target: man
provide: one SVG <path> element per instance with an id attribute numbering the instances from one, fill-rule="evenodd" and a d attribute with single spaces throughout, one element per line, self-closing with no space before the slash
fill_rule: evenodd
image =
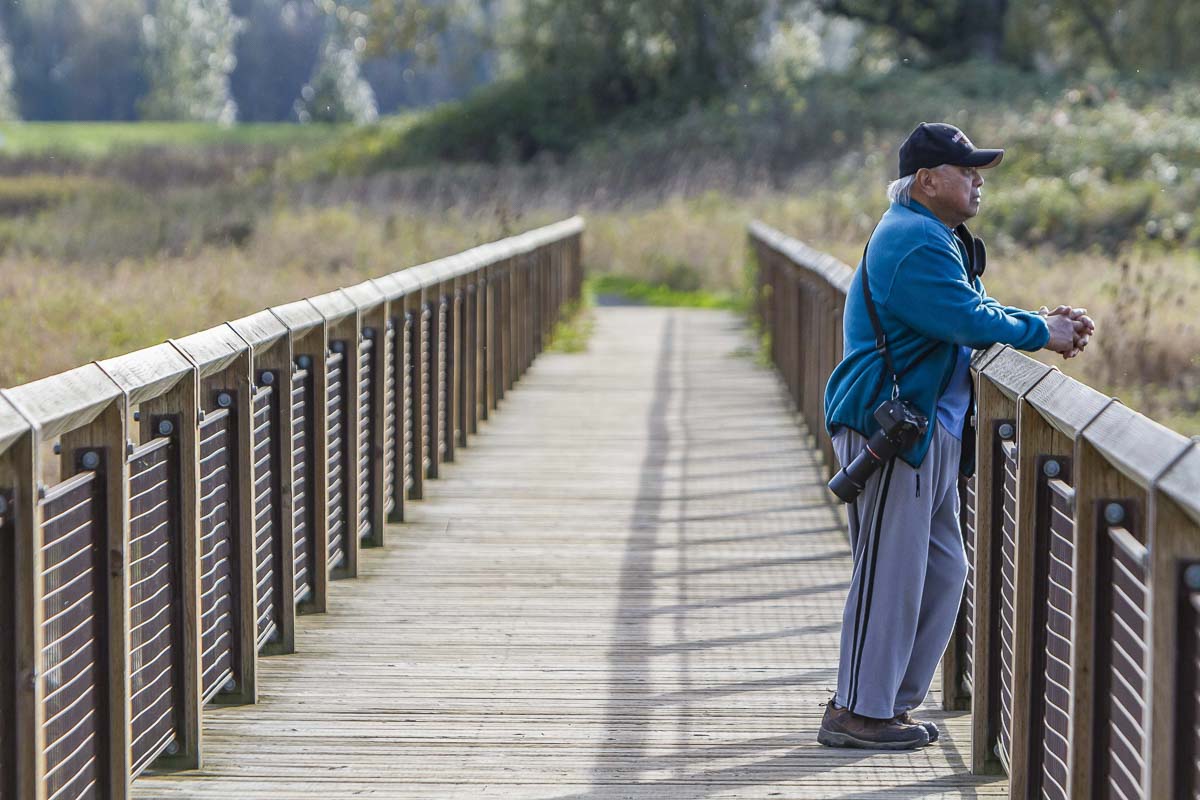
<path id="1" fill-rule="evenodd" d="M 826 421 L 840 463 L 848 465 L 879 426 L 872 414 L 882 402 L 898 396 L 928 418 L 928 427 L 916 444 L 876 470 L 848 511 L 854 570 L 844 611 L 837 692 L 827 706 L 817 739 L 824 745 L 898 750 L 921 747 L 938 738 L 935 724 L 914 720 L 909 712 L 921 704 L 955 625 L 967 569 L 959 524 L 958 479 L 973 470 L 973 389 L 969 373 L 970 352 L 999 342 L 1030 351 L 1046 348 L 1072 358 L 1084 348 L 1095 327 L 1083 311 L 1066 306 L 1035 312 L 1003 306 L 987 295 L 980 280 L 986 251 L 962 223 L 978 214 L 984 181 L 980 171 L 1000 164 L 1004 150 L 977 149 L 959 129 L 945 123 L 920 124 L 901 145 L 898 179 L 887 188 L 891 204 L 874 231 L 848 293 L 844 316 L 844 357 L 828 381 L 825 398 Z M 881 336 L 877 335 L 868 303 L 873 305 Z"/>

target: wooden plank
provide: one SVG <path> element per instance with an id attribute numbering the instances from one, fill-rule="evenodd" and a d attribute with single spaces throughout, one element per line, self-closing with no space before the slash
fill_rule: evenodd
<path id="1" fill-rule="evenodd" d="M 827 502 L 821 468 L 779 394 L 775 376 L 742 355 L 750 336 L 726 312 L 601 307 L 589 353 L 541 355 L 480 433 L 409 511 L 409 523 L 382 548 L 363 551 L 358 580 L 333 584 L 329 613 L 297 621 L 297 657 L 261 661 L 259 705 L 206 715 L 206 767 L 191 773 L 142 776 L 133 788 L 143 798 L 418 797 L 601 798 L 1008 796 L 1004 779 L 967 774 L 969 715 L 941 711 L 936 689 L 920 713 L 941 725 L 942 741 L 921 751 L 891 754 L 833 750 L 816 745 L 815 734 L 836 670 L 840 620 L 851 568 L 842 509 Z"/>

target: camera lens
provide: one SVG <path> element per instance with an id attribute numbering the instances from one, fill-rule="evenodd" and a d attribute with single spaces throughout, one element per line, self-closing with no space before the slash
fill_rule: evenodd
<path id="1" fill-rule="evenodd" d="M 859 495 L 870 478 L 883 463 L 893 457 L 898 450 L 897 444 L 890 439 L 882 429 L 873 435 L 856 457 L 830 480 L 828 487 L 838 498 L 847 503 L 854 501 Z"/>

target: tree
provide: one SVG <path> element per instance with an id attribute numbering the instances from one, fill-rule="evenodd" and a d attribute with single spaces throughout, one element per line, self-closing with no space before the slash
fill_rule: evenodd
<path id="1" fill-rule="evenodd" d="M 19 113 L 16 96 L 14 92 L 15 78 L 11 49 L 3 28 L 0 25 L 0 121 L 10 121 L 19 118 Z"/>
<path id="2" fill-rule="evenodd" d="M 0 22 L 10 49 L 14 75 L 14 86 L 23 119 L 136 119 L 138 100 L 145 92 L 145 61 L 140 30 L 145 7 L 143 0 L 107 0 L 103 4 L 79 0 L 26 0 L 20 3 L 0 2 Z"/>
<path id="3" fill-rule="evenodd" d="M 273 121 L 294 119 L 293 103 L 313 73 L 327 34 L 328 18 L 311 0 L 232 0 L 232 10 L 244 22 L 235 45 L 236 66 L 230 77 L 230 89 L 238 108 L 239 121 Z"/>
<path id="4" fill-rule="evenodd" d="M 365 48 L 365 42 L 360 36 L 347 43 L 344 32 L 331 27 L 312 78 L 301 90 L 301 96 L 294 105 L 296 115 L 300 122 L 349 122 L 364 123 L 374 121 L 379 114 L 371 85 L 360 75 L 359 55 Z"/>
<path id="5" fill-rule="evenodd" d="M 631 105 L 651 98 L 702 99 L 717 95 L 736 84 L 753 69 L 753 51 L 764 6 L 763 0 L 527 0 L 520 15 L 516 46 L 517 59 L 526 72 L 561 73 L 604 105 Z"/>
<path id="6" fill-rule="evenodd" d="M 143 18 L 143 31 L 148 52 L 147 71 L 150 87 L 141 104 L 143 117 L 154 119 L 200 120 L 230 124 L 235 121 L 237 110 L 231 95 L 229 77 L 235 66 L 234 46 L 241 22 L 232 14 L 228 0 L 157 0 L 157 9 Z"/>
<path id="7" fill-rule="evenodd" d="M 971 57 L 996 62 L 1013 56 L 1005 46 L 1010 0 L 819 0 L 818 5 L 823 12 L 859 21 L 889 30 L 925 49 L 934 59 L 943 62 L 959 62 Z"/>

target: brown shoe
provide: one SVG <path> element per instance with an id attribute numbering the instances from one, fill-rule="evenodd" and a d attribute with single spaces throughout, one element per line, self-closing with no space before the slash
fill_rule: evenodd
<path id="1" fill-rule="evenodd" d="M 936 742 L 939 738 L 939 730 L 934 722 L 918 720 L 912 717 L 910 713 L 906 711 L 894 718 L 897 722 L 908 725 L 917 725 L 923 727 L 928 734 L 930 743 Z"/>
<path id="2" fill-rule="evenodd" d="M 915 749 L 930 744 L 929 733 L 920 725 L 903 723 L 893 719 L 878 719 L 857 715 L 844 708 L 838 708 L 831 699 L 826 709 L 817 738 L 819 743 L 826 746 L 837 747 L 888 750 L 902 750 Z"/>

